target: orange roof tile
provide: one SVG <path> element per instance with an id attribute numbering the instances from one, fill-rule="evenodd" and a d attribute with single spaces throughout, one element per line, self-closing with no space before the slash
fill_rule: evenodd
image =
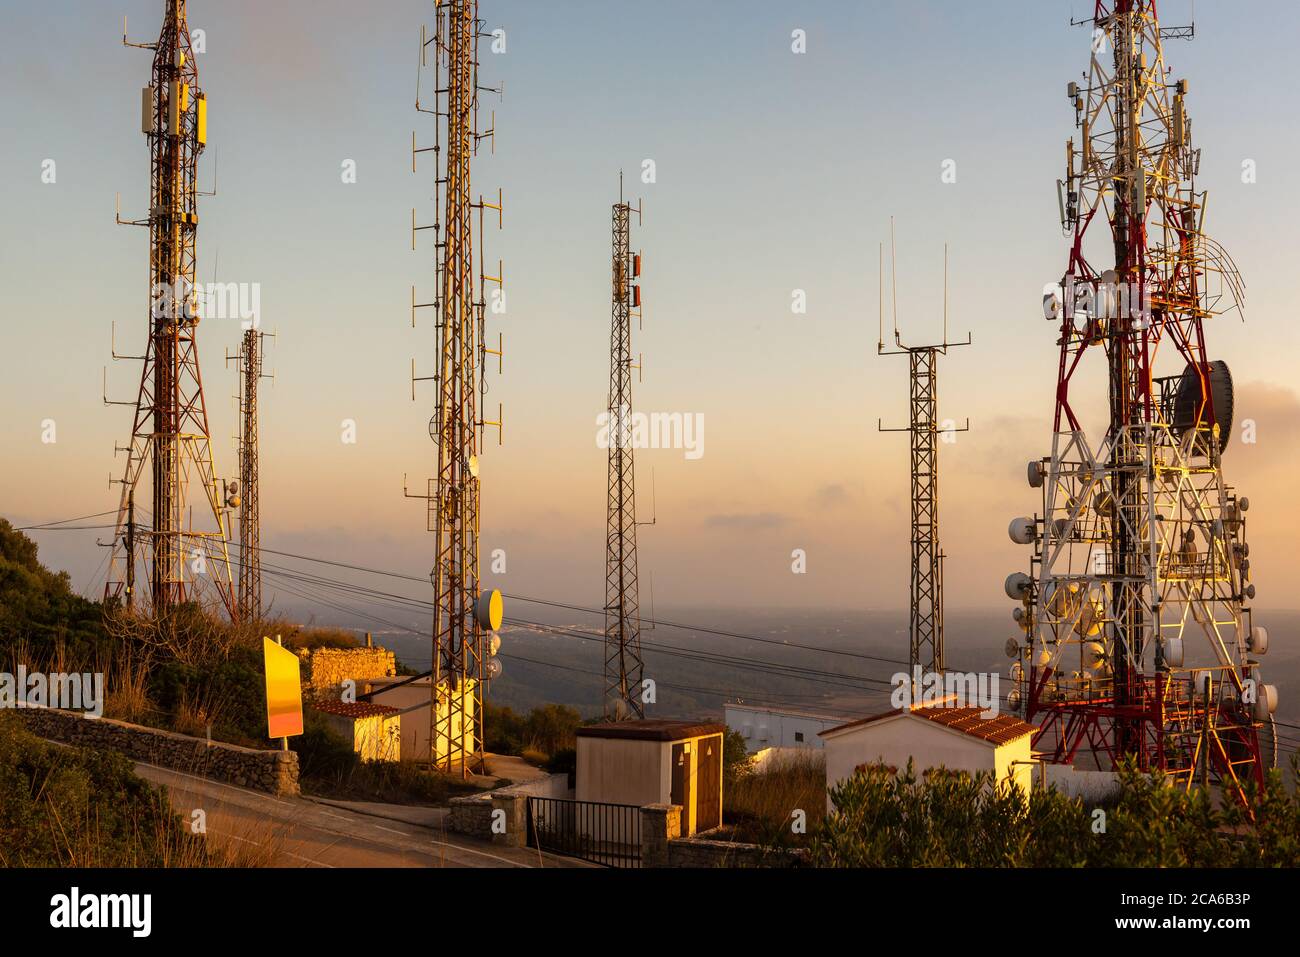
<path id="1" fill-rule="evenodd" d="M 1037 732 L 1037 727 L 1011 715 L 1000 714 L 992 718 L 984 718 L 980 708 L 958 708 L 938 706 L 923 706 L 904 711 L 894 709 L 847 723 L 823 732 L 819 736 L 827 735 L 854 727 L 865 725 L 892 716 L 908 714 L 923 718 L 997 745 L 1003 744 Z"/>
<path id="2" fill-rule="evenodd" d="M 346 703 L 338 701 L 316 701 L 313 706 L 317 711 L 329 714 L 356 719 L 378 716 L 389 716 L 399 714 L 399 709 L 383 705 L 368 702 Z"/>

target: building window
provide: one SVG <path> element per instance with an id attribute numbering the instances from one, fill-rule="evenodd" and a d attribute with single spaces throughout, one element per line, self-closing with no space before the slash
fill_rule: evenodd
<path id="1" fill-rule="evenodd" d="M 795 732 L 794 738 L 797 743 L 804 743 L 804 736 L 803 732 Z"/>

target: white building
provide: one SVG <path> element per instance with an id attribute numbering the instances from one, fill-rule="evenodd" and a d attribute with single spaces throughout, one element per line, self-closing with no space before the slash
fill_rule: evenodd
<path id="1" fill-rule="evenodd" d="M 716 828 L 722 823 L 723 789 L 723 728 L 721 724 L 664 720 L 633 720 L 578 727 L 576 734 L 576 801 L 615 805 L 673 804 L 681 807 L 681 837 Z M 617 813 L 597 813 L 578 825 L 590 834 L 601 833 L 600 829 L 618 821 Z"/>
<path id="2" fill-rule="evenodd" d="M 400 759 L 427 763 L 430 759 L 430 705 L 433 691 L 431 678 L 426 677 L 414 680 L 398 676 L 357 680 L 357 695 L 369 694 L 372 702 L 394 708 L 400 721 Z M 447 686 L 443 682 L 438 689 L 438 716 L 441 728 L 438 748 L 445 747 L 447 735 L 453 739 L 460 734 L 463 747 L 468 753 L 473 753 L 474 745 L 472 720 L 466 720 L 463 726 L 447 731 L 445 725 L 454 718 L 457 725 L 461 724 L 459 715 L 449 716 Z M 464 696 L 463 710 L 467 719 L 473 716 L 472 680 L 464 683 L 458 693 Z"/>
<path id="3" fill-rule="evenodd" d="M 828 791 L 864 765 L 882 764 L 902 772 L 910 759 L 917 775 L 939 767 L 957 771 L 992 772 L 999 783 L 1008 781 L 1028 794 L 1033 780 L 1032 736 L 1038 729 L 1013 715 L 1000 714 L 991 718 L 984 717 L 980 709 L 934 706 L 890 711 L 834 727 L 821 734 L 826 749 L 826 776 Z"/>
<path id="4" fill-rule="evenodd" d="M 314 703 L 315 709 L 324 716 L 326 721 L 343 739 L 352 743 L 354 750 L 363 761 L 400 761 L 400 737 L 401 733 L 399 713 L 396 708 L 366 702 L 350 703 L 325 700 Z"/>
<path id="5" fill-rule="evenodd" d="M 729 730 L 740 733 L 745 739 L 746 748 L 751 754 L 769 749 L 807 748 L 820 749 L 824 745 L 820 733 L 841 724 L 843 719 L 820 714 L 740 704 L 725 703 L 724 708 L 724 721 Z"/>

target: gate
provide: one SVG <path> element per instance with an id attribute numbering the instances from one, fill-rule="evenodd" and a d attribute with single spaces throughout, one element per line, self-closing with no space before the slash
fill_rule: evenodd
<path id="1" fill-rule="evenodd" d="M 527 803 L 527 824 L 528 844 L 541 850 L 586 861 L 608 867 L 637 868 L 641 867 L 641 810 L 640 806 L 529 797 Z"/>

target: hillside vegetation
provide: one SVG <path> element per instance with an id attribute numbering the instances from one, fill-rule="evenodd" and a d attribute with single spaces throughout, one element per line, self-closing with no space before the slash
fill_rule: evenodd
<path id="1" fill-rule="evenodd" d="M 1163 777 L 1143 775 L 1130 768 L 1122 772 L 1122 792 L 1117 800 L 1099 806 L 1052 791 L 1035 790 L 1027 802 L 1016 794 L 994 786 L 990 774 L 945 773 L 919 779 L 911 766 L 897 775 L 879 766 L 864 768 L 831 791 L 834 808 L 812 841 L 813 863 L 825 867 L 1292 867 L 1300 865 L 1300 800 L 1275 770 L 1262 791 L 1251 794 L 1252 813 L 1236 804 L 1216 808 L 1208 791 L 1171 788 Z"/>

